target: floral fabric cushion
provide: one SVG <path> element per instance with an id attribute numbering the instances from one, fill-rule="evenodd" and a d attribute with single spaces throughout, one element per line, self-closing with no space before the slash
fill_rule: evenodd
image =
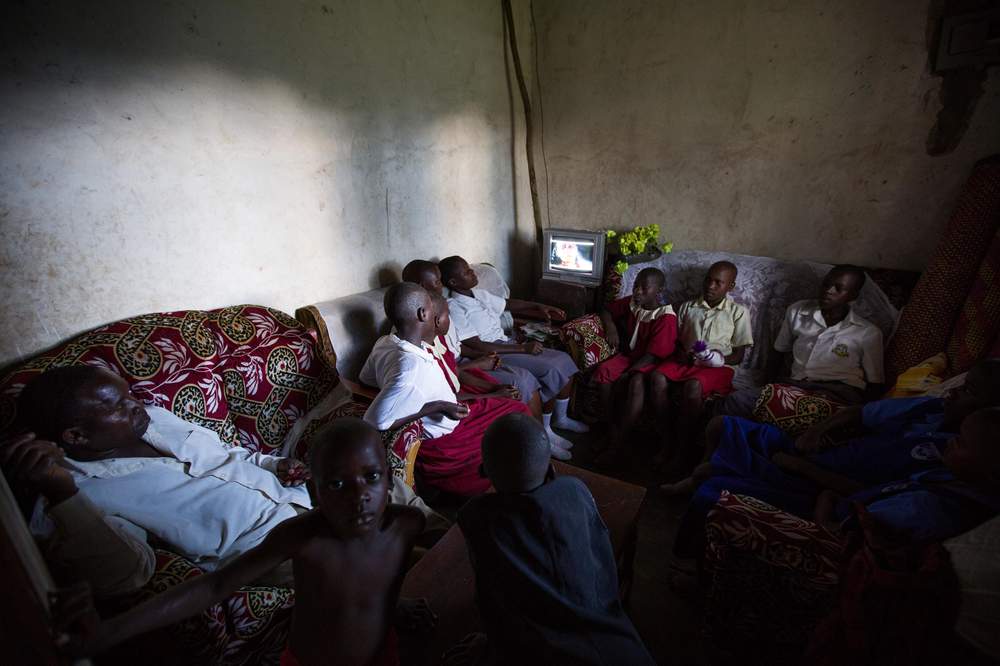
<path id="1" fill-rule="evenodd" d="M 412 488 L 414 484 L 414 465 L 421 441 L 424 434 L 421 421 L 416 419 L 395 430 L 381 431 L 382 442 L 386 448 L 387 462 L 391 473 Z M 309 423 L 292 449 L 294 457 L 306 460 L 316 434 L 322 426 L 337 418 L 348 417 L 363 418 L 368 405 L 358 401 L 351 401 L 313 419 Z"/>
<path id="2" fill-rule="evenodd" d="M 284 313 L 263 306 L 241 305 L 210 311 L 189 310 L 142 315 L 118 321 L 80 335 L 18 366 L 0 380 L 0 433 L 10 428 L 16 417 L 16 400 L 26 381 L 50 368 L 82 364 L 104 367 L 126 378 L 137 397 L 146 403 L 166 408 L 181 417 L 216 431 L 226 444 L 240 444 L 256 452 L 275 453 L 292 424 L 339 382 L 337 374 L 324 363 L 308 330 Z"/>
<path id="3" fill-rule="evenodd" d="M 776 426 L 792 436 L 799 435 L 812 426 L 828 418 L 845 406 L 843 404 L 809 392 L 799 387 L 783 384 L 767 384 L 762 389 L 754 409 L 753 416 L 756 421 Z"/>
<path id="4" fill-rule="evenodd" d="M 272 587 L 243 587 L 223 601 L 213 605 L 198 615 L 168 628 L 169 636 L 178 643 L 189 663 L 237 664 L 277 663 L 286 643 L 295 594 L 291 589 Z M 192 578 L 202 575 L 202 571 L 179 555 L 165 550 L 156 549 L 157 566 L 154 575 L 133 601 L 138 603 Z"/>
<path id="5" fill-rule="evenodd" d="M 562 326 L 560 330 L 562 340 L 568 352 L 581 370 L 586 370 L 613 356 L 614 351 L 606 340 L 603 325 L 600 318 L 597 314 L 589 314 L 573 320 Z"/>

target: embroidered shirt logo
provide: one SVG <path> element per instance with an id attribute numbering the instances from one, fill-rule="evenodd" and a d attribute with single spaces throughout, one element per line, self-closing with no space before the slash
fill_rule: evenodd
<path id="1" fill-rule="evenodd" d="M 848 358 L 849 354 L 848 346 L 843 343 L 839 343 L 832 350 L 835 355 L 841 358 Z"/>
<path id="2" fill-rule="evenodd" d="M 937 447 L 933 443 L 925 442 L 916 445 L 911 451 L 911 455 L 913 459 L 924 461 L 938 460 L 942 459 L 940 453 Z"/>

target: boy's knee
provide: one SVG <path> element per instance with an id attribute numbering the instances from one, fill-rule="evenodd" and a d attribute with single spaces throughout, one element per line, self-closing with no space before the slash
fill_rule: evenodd
<path id="1" fill-rule="evenodd" d="M 644 376 L 638 373 L 635 373 L 630 376 L 628 383 L 630 393 L 634 394 L 643 392 L 645 387 Z"/>
<path id="2" fill-rule="evenodd" d="M 689 400 L 700 399 L 702 395 L 702 387 L 701 382 L 697 379 L 688 379 L 683 386 L 683 394 L 684 398 Z"/>

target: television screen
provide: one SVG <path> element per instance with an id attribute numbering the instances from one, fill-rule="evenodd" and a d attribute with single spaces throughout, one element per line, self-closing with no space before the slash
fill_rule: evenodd
<path id="1" fill-rule="evenodd" d="M 570 271 L 588 274 L 594 271 L 594 242 L 589 240 L 552 237 L 549 246 L 549 266 L 551 270 Z"/>

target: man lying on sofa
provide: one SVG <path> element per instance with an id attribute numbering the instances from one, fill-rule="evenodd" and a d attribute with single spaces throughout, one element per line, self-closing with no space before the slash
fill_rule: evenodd
<path id="1" fill-rule="evenodd" d="M 146 538 L 182 555 L 205 570 L 212 570 L 260 543 L 275 525 L 313 506 L 305 486 L 307 468 L 298 460 L 251 453 L 243 448 L 224 448 L 215 432 L 186 421 L 161 408 L 143 405 L 131 395 L 127 383 L 112 372 L 87 365 L 52 369 L 29 382 L 19 399 L 18 413 L 28 433 L 0 445 L 0 460 L 12 484 L 22 484 L 42 494 L 31 521 L 32 531 L 41 539 L 50 565 L 70 577 L 89 581 L 96 596 L 109 596 L 136 590 L 148 581 L 155 570 L 155 555 Z M 291 585 L 291 571 L 287 562 L 266 577 L 262 584 Z"/>

